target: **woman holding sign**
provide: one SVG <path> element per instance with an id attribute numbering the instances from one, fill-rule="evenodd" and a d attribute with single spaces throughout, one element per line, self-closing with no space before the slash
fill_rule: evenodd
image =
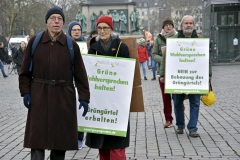
<path id="1" fill-rule="evenodd" d="M 171 99 L 171 95 L 169 94 L 165 94 L 164 91 L 165 90 L 164 83 L 164 76 L 165 68 L 164 70 L 165 64 L 165 60 L 164 56 L 166 47 L 166 39 L 170 37 L 177 37 L 177 32 L 174 28 L 174 25 L 172 20 L 168 18 L 166 18 L 163 22 L 162 26 L 162 30 L 160 34 L 157 37 L 154 43 L 152 56 L 153 60 L 157 62 L 158 64 L 157 75 L 160 75 L 159 80 L 159 82 L 162 94 L 163 103 L 163 107 L 166 123 L 165 121 L 164 128 L 168 128 L 172 126 L 172 122 L 173 118 L 171 114 L 172 114 L 172 108 Z"/>
<path id="2" fill-rule="evenodd" d="M 89 54 L 94 54 L 103 56 L 107 56 L 120 57 L 129 58 L 130 54 L 129 55 L 129 50 L 126 44 L 121 42 L 121 41 L 117 35 L 113 34 L 114 25 L 113 24 L 112 18 L 109 16 L 102 16 L 97 20 L 96 24 L 98 35 L 97 37 L 91 39 L 90 43 L 90 47 L 88 51 Z M 86 140 L 86 145 L 91 148 L 95 148 L 99 149 L 99 154 L 100 160 L 126 160 L 125 147 L 129 147 L 130 129 L 129 122 L 128 125 L 127 133 L 126 137 L 113 136 L 100 134 L 87 133 Z M 130 115 L 125 115 L 128 116 Z"/>

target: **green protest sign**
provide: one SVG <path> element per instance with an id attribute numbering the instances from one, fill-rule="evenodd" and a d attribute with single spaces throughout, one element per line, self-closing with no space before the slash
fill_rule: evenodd
<path id="1" fill-rule="evenodd" d="M 167 41 L 166 55 L 165 78 L 165 93 L 173 93 L 178 94 L 176 93 L 195 94 L 204 94 L 208 93 L 209 89 L 209 38 L 168 38 Z"/>

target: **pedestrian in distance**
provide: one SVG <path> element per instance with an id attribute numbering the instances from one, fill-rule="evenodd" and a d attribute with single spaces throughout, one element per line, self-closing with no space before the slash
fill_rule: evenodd
<path id="1" fill-rule="evenodd" d="M 82 36 L 82 28 L 79 22 L 75 21 L 71 21 L 73 22 L 69 23 L 68 28 L 68 35 L 72 37 L 74 41 L 78 42 L 76 41 L 84 42 L 86 41 L 84 36 Z M 82 149 L 84 134 L 84 132 L 79 132 L 78 130 L 78 149 Z"/>
<path id="2" fill-rule="evenodd" d="M 187 96 L 189 100 L 190 108 L 190 116 L 189 121 L 187 125 L 187 128 L 189 132 L 189 136 L 192 137 L 199 137 L 199 133 L 196 131 L 198 130 L 197 125 L 199 115 L 200 99 L 201 95 L 199 94 L 188 94 Z M 174 102 L 174 106 L 176 121 L 177 129 L 176 134 L 181 134 L 185 133 L 183 131 L 185 127 L 184 109 L 182 104 L 185 99 L 186 95 L 184 94 L 172 94 L 173 102 Z M 181 23 L 181 30 L 178 31 L 178 38 L 198 38 L 197 32 L 194 28 L 195 26 L 195 22 L 193 16 L 187 15 L 186 15 L 182 18 Z M 210 63 L 209 65 L 209 77 L 211 80 L 212 73 L 212 69 Z"/>
<path id="3" fill-rule="evenodd" d="M 153 60 L 152 56 L 152 52 L 154 44 L 154 40 L 153 42 L 151 39 L 150 44 L 152 46 L 151 53 L 151 67 L 153 75 L 153 78 L 150 80 L 156 80 L 157 78 L 156 79 L 157 73 L 157 69 L 158 63 L 154 60 Z"/>
<path id="4" fill-rule="evenodd" d="M 148 69 L 151 69 L 152 64 L 151 63 L 151 54 L 153 46 L 153 45 L 150 44 L 150 40 L 148 40 L 146 44 L 146 46 L 148 53 L 148 59 L 147 63 Z"/>
<path id="5" fill-rule="evenodd" d="M 3 46 L 7 46 L 8 42 L 7 44 L 7 39 L 6 38 L 2 33 L 1 31 L 0 33 L 0 42 L 1 42 L 5 45 Z"/>
<path id="6" fill-rule="evenodd" d="M 140 67 L 140 69 L 141 67 L 143 72 L 144 78 L 144 80 L 147 80 L 146 73 L 147 64 L 148 60 L 148 52 L 146 46 L 146 40 L 143 38 L 142 37 L 139 41 L 138 48 L 138 59 Z"/>
<path id="7" fill-rule="evenodd" d="M 26 49 L 27 44 L 23 41 L 21 41 L 20 44 L 19 48 L 13 55 L 13 60 L 16 65 L 18 74 L 19 74 L 21 66 L 23 61 L 24 55 L 24 53 Z"/>
<path id="8" fill-rule="evenodd" d="M 87 46 L 89 50 L 90 47 L 90 40 L 98 35 L 97 29 L 96 31 L 95 29 L 91 31 L 89 37 L 87 39 Z"/>
<path id="9" fill-rule="evenodd" d="M 91 39 L 90 45 L 90 49 L 88 51 L 89 54 L 94 54 L 104 56 L 109 56 L 118 57 L 129 58 L 130 55 L 129 50 L 126 44 L 122 42 L 121 41 L 119 37 L 115 34 L 113 33 L 114 25 L 111 17 L 109 16 L 102 16 L 97 19 L 96 25 L 98 33 L 97 37 Z M 129 147 L 130 135 L 130 123 L 128 122 L 127 132 L 126 137 L 113 136 L 109 135 L 97 134 L 91 133 L 87 133 L 86 140 L 86 145 L 91 148 L 94 148 L 99 149 L 99 154 L 100 160 L 126 160 L 126 156 L 125 149 L 127 147 Z M 128 116 L 130 115 L 125 115 Z"/>
<path id="10" fill-rule="evenodd" d="M 174 24 L 171 18 L 165 18 L 162 25 L 162 29 L 160 33 L 155 40 L 152 56 L 153 60 L 155 60 L 158 64 L 157 75 L 161 75 L 160 76 L 158 79 L 162 95 L 163 104 L 163 108 L 165 119 L 165 121 L 164 128 L 168 128 L 172 126 L 173 117 L 172 116 L 172 103 L 171 94 L 166 94 L 164 93 L 165 87 L 164 83 L 165 69 L 165 58 L 162 57 L 165 55 L 166 41 L 167 38 L 176 37 L 177 37 L 177 32 L 174 28 Z"/>
<path id="11" fill-rule="evenodd" d="M 65 20 L 64 14 L 61 8 L 54 6 L 47 11 L 45 18 L 47 28 L 43 33 L 41 38 L 35 49 L 34 55 L 32 55 L 31 51 L 33 44 L 38 36 L 33 36 L 29 41 L 24 57 L 19 76 L 19 85 L 20 93 L 23 98 L 24 105 L 28 108 L 28 113 L 25 131 L 24 144 L 24 148 L 31 148 L 31 160 L 44 160 L 45 154 L 45 149 L 51 150 L 50 155 L 50 159 L 64 160 L 66 151 L 69 150 L 78 150 L 77 138 L 77 129 L 76 96 L 73 82 L 75 82 L 79 97 L 77 97 L 80 103 L 79 108 L 84 108 L 83 116 L 85 116 L 88 110 L 88 105 L 90 98 L 89 85 L 85 68 L 80 51 L 79 47 L 75 41 L 73 41 L 71 37 L 67 37 L 62 30 Z M 68 42 L 72 44 L 74 55 L 73 64 L 72 62 Z M 32 71 L 30 66 L 32 61 Z"/>
<path id="12" fill-rule="evenodd" d="M 14 44 L 10 44 L 11 56 L 14 57 L 14 55 L 18 49 L 16 48 Z"/>
<path id="13" fill-rule="evenodd" d="M 88 39 L 86 40 L 90 40 L 89 41 L 93 38 L 97 36 L 98 34 L 97 30 L 92 30 L 89 35 Z"/>
<path id="14" fill-rule="evenodd" d="M 0 42 L 0 69 L 4 78 L 7 78 L 8 77 L 5 72 L 4 67 L 4 63 L 2 62 L 5 62 L 6 58 L 6 56 L 8 56 L 6 49 L 4 47 L 4 43 L 2 42 Z"/>

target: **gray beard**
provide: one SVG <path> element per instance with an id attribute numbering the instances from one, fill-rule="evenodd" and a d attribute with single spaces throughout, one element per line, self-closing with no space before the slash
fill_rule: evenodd
<path id="1" fill-rule="evenodd" d="M 191 35 L 193 31 L 193 29 L 185 29 L 187 30 L 183 30 L 184 35 L 187 37 L 191 37 Z"/>
<path id="2" fill-rule="evenodd" d="M 182 31 L 184 32 L 182 33 L 187 34 L 192 34 L 193 30 L 194 29 L 186 29 Z"/>

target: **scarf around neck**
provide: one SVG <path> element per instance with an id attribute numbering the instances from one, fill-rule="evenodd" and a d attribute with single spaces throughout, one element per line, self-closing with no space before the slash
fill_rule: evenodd
<path id="1" fill-rule="evenodd" d="M 166 38 L 170 37 L 176 34 L 178 32 L 174 29 L 174 27 L 172 31 L 167 33 L 167 32 L 164 31 L 164 29 L 162 29 L 160 34 Z"/>

